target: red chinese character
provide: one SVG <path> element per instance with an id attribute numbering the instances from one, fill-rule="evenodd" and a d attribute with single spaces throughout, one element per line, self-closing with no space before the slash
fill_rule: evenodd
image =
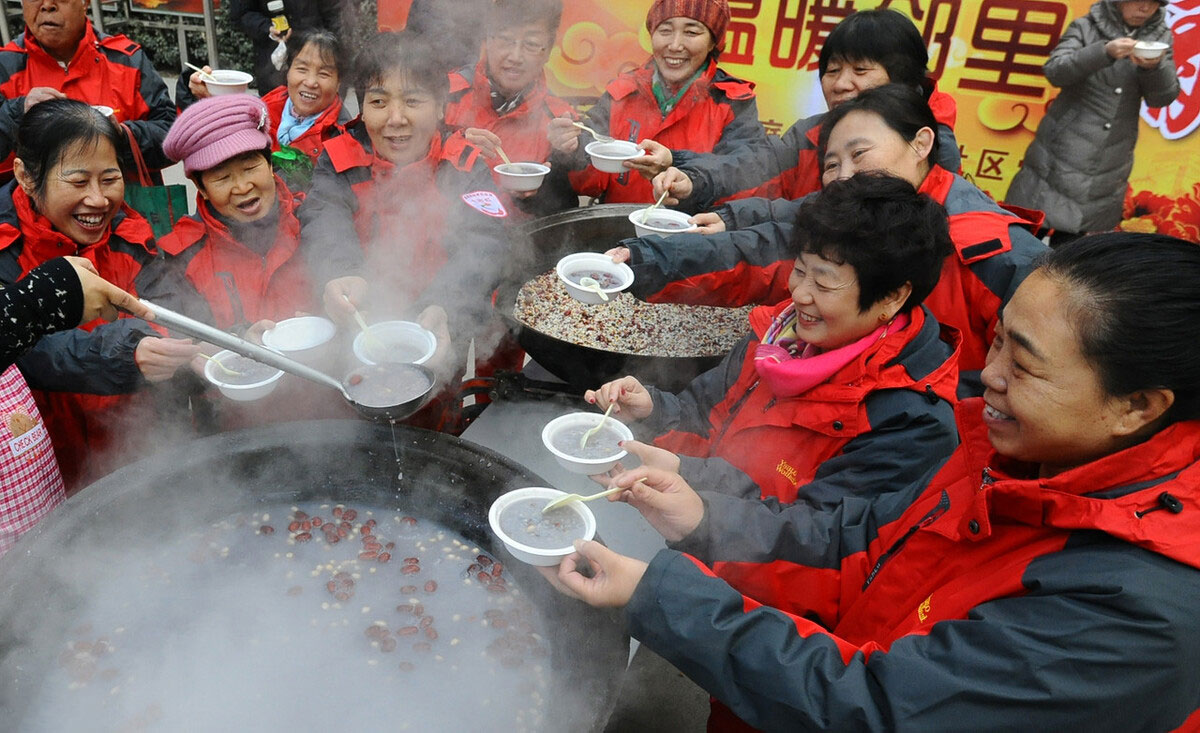
<path id="1" fill-rule="evenodd" d="M 975 174 L 977 178 L 988 180 L 1003 180 L 1004 176 L 1002 172 L 1001 167 L 1005 159 L 1009 154 L 1008 152 L 984 148 L 981 153 Z"/>
<path id="2" fill-rule="evenodd" d="M 821 48 L 830 31 L 843 19 L 854 11 L 853 0 L 797 0 L 795 5 L 789 0 L 780 0 L 773 39 L 770 63 L 775 67 L 816 69 Z M 805 47 L 801 53 L 802 41 Z"/>
<path id="3" fill-rule="evenodd" d="M 964 62 L 965 68 L 988 72 L 990 79 L 966 78 L 960 80 L 959 88 L 1040 98 L 1044 91 L 1044 85 L 1021 84 L 1013 81 L 1011 76 L 1022 75 L 1041 77 L 1041 69 L 1050 52 L 1058 43 L 1068 12 L 1066 4 L 1042 0 L 983 0 L 971 44 L 978 50 L 1000 54 L 1000 58 L 980 58 L 973 56 Z"/>
<path id="4" fill-rule="evenodd" d="M 780 136 L 784 124 L 772 118 L 765 121 L 760 121 L 768 135 Z"/>
<path id="5" fill-rule="evenodd" d="M 1156 128 L 1164 138 L 1171 140 L 1179 139 L 1187 136 L 1200 126 L 1200 0 L 1177 0 L 1166 8 L 1168 25 L 1173 31 L 1173 54 L 1181 89 L 1180 94 L 1174 103 L 1162 108 L 1148 108 L 1143 103 L 1141 116 L 1150 126 Z"/>
<path id="6" fill-rule="evenodd" d="M 928 11 L 921 7 L 921 0 L 906 0 L 910 16 L 921 30 L 923 39 L 931 51 L 932 68 L 929 75 L 937 80 L 943 72 L 949 55 L 951 42 L 961 10 L 961 0 L 930 0 Z M 892 0 L 884 0 L 879 7 L 884 9 L 892 6 Z"/>
<path id="7" fill-rule="evenodd" d="M 756 37 L 756 24 L 753 22 L 757 17 L 761 9 L 761 0 L 730 0 L 731 19 L 726 31 L 726 46 L 721 58 L 722 63 L 754 64 L 754 44 Z"/>

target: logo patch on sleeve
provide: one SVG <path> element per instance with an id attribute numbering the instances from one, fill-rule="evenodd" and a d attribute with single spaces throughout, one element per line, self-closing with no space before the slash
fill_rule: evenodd
<path id="1" fill-rule="evenodd" d="M 481 190 L 464 194 L 461 197 L 464 202 L 476 210 L 486 215 L 497 218 L 504 218 L 508 216 L 508 213 L 501 201 L 493 192 Z"/>

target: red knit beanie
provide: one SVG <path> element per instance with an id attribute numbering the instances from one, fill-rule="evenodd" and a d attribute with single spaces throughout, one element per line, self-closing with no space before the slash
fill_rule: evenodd
<path id="1" fill-rule="evenodd" d="M 718 49 L 723 48 L 726 28 L 730 19 L 730 10 L 727 0 L 655 0 L 647 14 L 646 27 L 652 33 L 657 26 L 665 20 L 676 17 L 685 17 L 697 20 L 705 25 L 712 34 Z"/>
<path id="2" fill-rule="evenodd" d="M 257 97 L 247 94 L 216 96 L 200 100 L 183 111 L 171 127 L 163 143 L 163 151 L 170 160 L 183 161 L 186 175 L 212 169 L 223 162 L 243 153 L 270 148 L 272 143 L 270 124 L 266 107 Z"/>

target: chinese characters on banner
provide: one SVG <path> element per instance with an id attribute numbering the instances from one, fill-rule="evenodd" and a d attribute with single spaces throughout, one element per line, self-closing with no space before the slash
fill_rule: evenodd
<path id="1" fill-rule="evenodd" d="M 769 133 L 779 134 L 799 118 L 825 111 L 816 71 L 820 49 L 831 28 L 853 11 L 887 6 L 912 18 L 930 50 L 930 70 L 941 90 L 952 95 L 959 105 L 956 132 L 963 153 L 963 173 L 995 197 L 1001 200 L 1049 103 L 1057 92 L 1043 77 L 1040 69 L 1072 19 L 1086 13 L 1093 0 L 730 0 L 731 17 L 721 64 L 731 74 L 756 82 L 760 115 Z M 1195 136 L 1200 123 L 1200 0 L 1172 0 L 1167 11 L 1182 90 L 1178 101 L 1162 109 L 1146 109 L 1130 182 L 1132 191 L 1127 207 L 1133 227 L 1147 229 L 1169 215 L 1154 213 L 1171 202 L 1184 218 L 1194 212 L 1197 228 L 1200 223 L 1200 149 Z M 575 0 L 565 3 L 562 37 L 548 67 L 552 90 L 581 104 L 595 98 L 620 70 L 642 63 L 649 57 L 649 36 L 643 24 L 650 0 Z"/>

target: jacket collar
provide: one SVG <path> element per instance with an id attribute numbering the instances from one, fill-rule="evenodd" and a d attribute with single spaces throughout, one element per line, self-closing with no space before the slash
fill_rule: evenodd
<path id="1" fill-rule="evenodd" d="M 78 72 L 85 61 L 99 57 L 99 41 L 91 21 L 87 20 L 85 24 L 84 34 L 79 43 L 72 58 L 68 63 L 66 73 Z M 58 61 L 51 56 L 39 43 L 28 27 L 25 27 L 20 40 L 31 60 L 35 60 L 39 65 L 56 68 L 61 68 Z"/>

